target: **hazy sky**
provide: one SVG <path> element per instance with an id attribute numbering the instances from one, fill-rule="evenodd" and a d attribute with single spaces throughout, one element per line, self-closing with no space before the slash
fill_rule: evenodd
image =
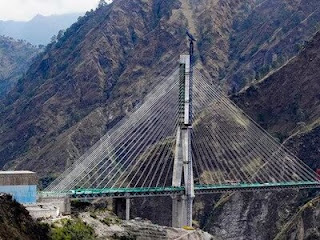
<path id="1" fill-rule="evenodd" d="M 98 4 L 99 0 L 0 0 L 0 20 L 23 20 L 21 21 L 29 20 L 33 17 L 38 14 L 45 15 L 59 14 L 80 12 L 84 12 L 96 7 Z"/>

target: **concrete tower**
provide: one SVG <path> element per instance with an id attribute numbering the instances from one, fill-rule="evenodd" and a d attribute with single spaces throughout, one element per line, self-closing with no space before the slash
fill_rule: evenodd
<path id="1" fill-rule="evenodd" d="M 173 198 L 172 207 L 172 223 L 173 227 L 192 226 L 192 208 L 194 196 L 194 185 L 192 165 L 191 137 L 192 127 L 192 72 L 190 55 L 180 55 L 180 68 L 179 91 L 179 125 L 177 130 L 175 155 L 173 173 L 172 186 L 179 187 L 184 184 L 185 188 L 185 192 L 183 196 L 175 197 Z M 183 173 L 184 178 L 181 177 Z"/>

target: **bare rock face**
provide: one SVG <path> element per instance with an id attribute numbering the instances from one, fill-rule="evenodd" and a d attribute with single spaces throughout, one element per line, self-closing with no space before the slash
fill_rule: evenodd
<path id="1" fill-rule="evenodd" d="M 227 202 L 219 208 L 212 212 L 211 218 L 208 219 L 205 224 L 205 229 L 222 237 L 222 239 L 234 240 L 257 239 L 271 239 L 275 235 L 276 227 L 275 220 L 278 216 L 276 210 L 270 203 L 272 202 L 270 193 L 254 194 L 240 194 L 238 193 L 231 196 Z M 277 217 L 271 221 L 272 215 Z"/>
<path id="2" fill-rule="evenodd" d="M 233 240 L 237 239 L 254 240 L 281 239 L 318 239 L 316 238 L 311 238 L 320 234 L 318 222 L 320 207 L 319 197 L 315 197 L 316 193 L 308 192 L 308 190 L 298 192 L 296 191 L 282 191 L 275 192 L 238 193 L 223 197 L 224 201 L 213 202 L 208 198 L 204 198 L 197 200 L 205 203 L 204 208 L 207 212 L 200 220 L 202 228 L 210 233 L 223 239 Z"/>
<path id="3" fill-rule="evenodd" d="M 276 239 L 284 238 L 285 234 L 287 234 L 287 239 L 320 239 L 320 229 L 319 225 L 320 217 L 320 210 L 319 197 L 311 201 L 301 208 L 298 214 L 296 214 L 292 220 L 285 226 L 288 227 L 284 229 L 278 234 Z"/>

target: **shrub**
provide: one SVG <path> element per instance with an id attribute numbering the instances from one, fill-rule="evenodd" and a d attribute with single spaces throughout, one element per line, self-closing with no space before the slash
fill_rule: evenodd
<path id="1" fill-rule="evenodd" d="M 92 228 L 80 220 L 78 219 L 73 221 L 69 220 L 68 220 L 63 223 L 62 227 L 59 227 L 55 226 L 51 231 L 51 239 L 54 240 L 67 240 L 65 239 L 72 240 L 92 240 L 96 239 L 96 237 L 93 228 Z"/>
<path id="2" fill-rule="evenodd" d="M 90 217 L 91 217 L 95 219 L 97 218 L 97 217 L 96 213 L 92 212 L 90 213 Z"/>
<path id="3" fill-rule="evenodd" d="M 121 220 L 117 218 L 105 218 L 101 220 L 100 221 L 108 226 L 112 225 L 113 224 L 120 224 L 121 222 Z"/>

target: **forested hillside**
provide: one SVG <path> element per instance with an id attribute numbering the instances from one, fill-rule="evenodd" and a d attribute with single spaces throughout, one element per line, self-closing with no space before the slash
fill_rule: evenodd
<path id="1" fill-rule="evenodd" d="M 49 228 L 34 221 L 29 214 L 29 212 L 21 205 L 15 201 L 8 195 L 0 194 L 0 239 L 3 240 L 15 239 L 24 240 L 44 240 L 49 239 Z"/>
<path id="2" fill-rule="evenodd" d="M 25 72 L 26 72 L 34 58 L 40 51 L 40 49 L 24 41 L 20 40 L 15 40 L 11 38 L 0 36 L 0 97 L 10 90 L 17 82 L 19 78 L 21 78 Z"/>

